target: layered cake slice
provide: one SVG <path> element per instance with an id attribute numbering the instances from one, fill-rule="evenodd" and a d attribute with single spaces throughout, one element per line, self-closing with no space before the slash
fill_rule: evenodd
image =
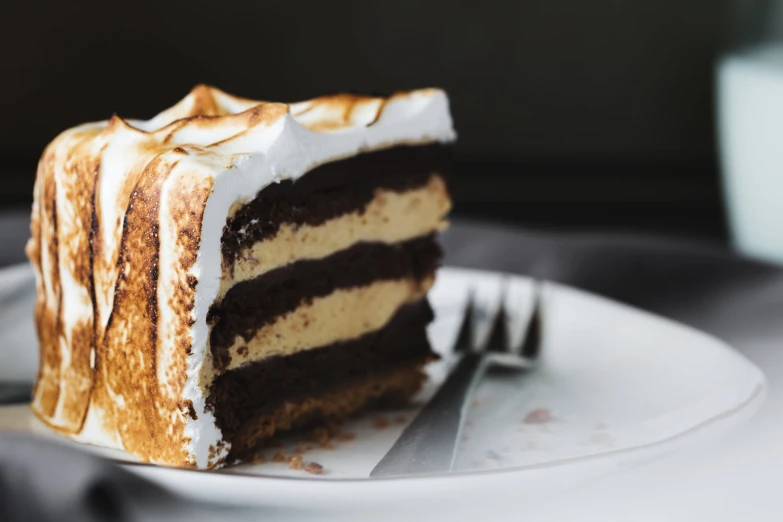
<path id="1" fill-rule="evenodd" d="M 375 404 L 409 399 L 424 382 L 423 367 L 432 357 L 425 329 L 434 316 L 426 298 L 442 254 L 435 239 L 451 206 L 446 180 L 454 134 L 446 93 L 433 89 L 399 93 L 387 98 L 334 95 L 288 105 L 241 99 L 201 85 L 179 103 L 148 121 L 114 119 L 69 129 L 50 143 L 39 164 L 32 216 L 32 235 L 27 251 L 37 273 L 36 321 L 42 358 L 31 408 L 41 420 L 57 431 L 79 441 L 126 450 L 142 460 L 168 465 L 210 468 L 241 458 L 279 432 L 345 417 Z"/>

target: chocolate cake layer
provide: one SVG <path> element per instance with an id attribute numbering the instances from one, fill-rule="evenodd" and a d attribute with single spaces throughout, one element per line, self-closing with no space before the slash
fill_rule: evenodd
<path id="1" fill-rule="evenodd" d="M 251 201 L 239 210 L 227 223 L 223 230 L 222 249 L 224 260 L 233 261 L 244 247 L 274 236 L 282 223 L 318 225 L 332 218 L 361 209 L 373 199 L 374 191 L 379 188 L 401 192 L 426 185 L 433 173 L 438 173 L 448 180 L 451 161 L 452 145 L 431 144 L 419 146 L 401 146 L 365 153 L 346 159 L 328 163 L 315 168 L 296 181 L 286 180 L 266 187 Z"/>
<path id="2" fill-rule="evenodd" d="M 337 342 L 330 345 L 285 357 L 275 356 L 228 372 L 218 377 L 212 385 L 207 405 L 214 413 L 217 426 L 221 429 L 224 439 L 230 441 L 246 423 L 273 410 L 283 402 L 322 393 L 347 382 L 372 379 L 373 374 L 385 372 L 401 364 L 433 357 L 426 333 L 426 325 L 435 317 L 426 299 L 400 308 L 393 318 L 381 329 L 350 340 Z"/>
<path id="3" fill-rule="evenodd" d="M 226 295 L 222 302 L 212 307 L 207 320 L 213 325 L 210 337 L 210 345 L 216 369 L 223 371 L 231 360 L 228 350 L 238 335 L 249 341 L 260 327 L 270 323 L 278 316 L 294 310 L 304 301 L 329 295 L 337 289 L 363 286 L 378 280 L 390 280 L 406 278 L 422 279 L 433 273 L 440 263 L 442 251 L 433 234 L 404 242 L 392 244 L 364 242 L 321 259 L 298 261 L 268 272 L 254 279 L 238 283 Z"/>
<path id="4" fill-rule="evenodd" d="M 399 408 L 409 403 L 412 398 L 421 388 L 428 378 L 423 368 L 429 360 L 424 359 L 410 361 L 381 372 L 373 374 L 371 379 L 357 379 L 345 382 L 318 394 L 298 399 L 289 399 L 269 411 L 248 421 L 232 439 L 228 462 L 252 460 L 276 434 L 284 431 L 299 430 L 319 424 L 338 422 L 363 410 L 374 407 L 386 407 Z M 329 448 L 328 442 L 314 432 L 315 441 Z"/>

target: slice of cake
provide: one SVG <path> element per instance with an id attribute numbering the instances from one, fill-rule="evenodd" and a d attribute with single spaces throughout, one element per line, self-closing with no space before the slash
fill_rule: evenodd
<path id="1" fill-rule="evenodd" d="M 435 238 L 451 205 L 446 182 L 454 133 L 446 93 L 433 89 L 399 93 L 387 98 L 335 95 L 289 105 L 241 99 L 201 85 L 179 103 L 148 121 L 113 120 L 83 125 L 64 132 L 48 146 L 39 164 L 32 215 L 32 235 L 27 251 L 37 273 L 36 321 L 42 357 L 32 407 L 38 418 L 61 433 L 79 441 L 126 450 L 142 460 L 169 465 L 210 468 L 241 457 L 278 432 L 344 417 L 377 403 L 411 398 L 424 381 L 423 365 L 433 357 L 424 329 L 434 316 L 425 298 L 442 255 Z"/>

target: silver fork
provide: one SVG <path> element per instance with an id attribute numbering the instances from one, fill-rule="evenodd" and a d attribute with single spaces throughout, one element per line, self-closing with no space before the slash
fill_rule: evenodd
<path id="1" fill-rule="evenodd" d="M 489 334 L 480 338 L 476 335 L 477 311 L 474 295 L 471 290 L 454 351 L 464 353 L 446 380 L 433 397 L 404 431 L 397 441 L 372 471 L 370 476 L 374 478 L 401 476 L 413 474 L 431 474 L 452 471 L 457 447 L 473 391 L 489 366 L 494 365 L 521 370 L 531 370 L 537 365 L 541 342 L 541 284 L 534 280 L 532 297 L 533 303 L 532 310 L 525 333 L 516 343 L 508 332 L 511 322 L 505 302 L 507 297 L 504 283 L 499 307 L 493 318 L 493 324 Z"/>

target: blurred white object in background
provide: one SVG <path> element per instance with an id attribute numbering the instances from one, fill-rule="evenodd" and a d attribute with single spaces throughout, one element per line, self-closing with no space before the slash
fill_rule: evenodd
<path id="1" fill-rule="evenodd" d="M 761 259 L 783 263 L 783 43 L 772 43 L 753 47 L 745 51 L 728 55 L 719 62 L 717 73 L 717 91 L 719 139 L 722 161 L 724 191 L 733 243 L 740 252 Z"/>

